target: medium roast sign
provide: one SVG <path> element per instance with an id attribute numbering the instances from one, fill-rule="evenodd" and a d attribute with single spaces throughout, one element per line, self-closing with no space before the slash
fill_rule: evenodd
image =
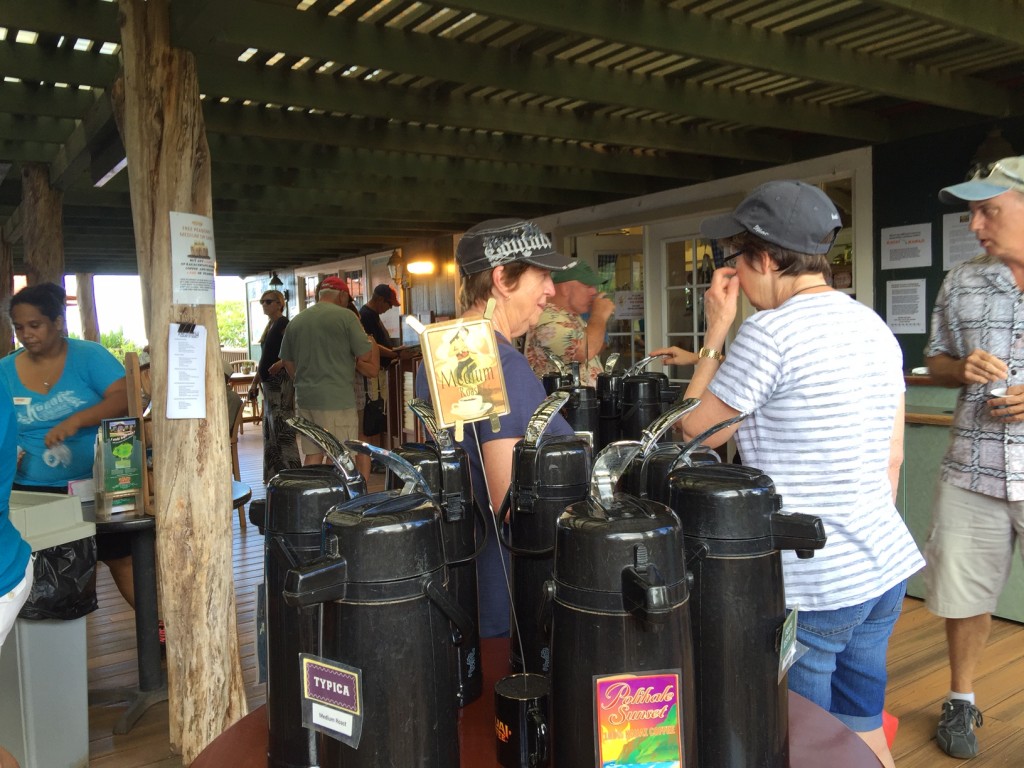
<path id="1" fill-rule="evenodd" d="M 360 670 L 338 662 L 321 658 L 310 654 L 300 654 L 302 689 L 302 718 L 304 726 L 318 730 L 354 748 L 358 748 L 362 730 L 363 718 Z"/>

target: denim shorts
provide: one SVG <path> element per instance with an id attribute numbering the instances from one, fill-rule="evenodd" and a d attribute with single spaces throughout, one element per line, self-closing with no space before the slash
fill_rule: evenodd
<path id="1" fill-rule="evenodd" d="M 907 584 L 903 581 L 877 597 L 855 606 L 825 611 L 800 611 L 798 619 L 797 640 L 809 649 L 788 672 L 789 688 L 827 710 L 854 731 L 866 732 L 881 727 L 887 678 L 886 663 L 888 641 L 902 608 Z"/>

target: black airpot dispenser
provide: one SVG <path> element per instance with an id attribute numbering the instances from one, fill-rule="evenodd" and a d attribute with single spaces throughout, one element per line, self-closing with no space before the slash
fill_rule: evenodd
<path id="1" fill-rule="evenodd" d="M 394 452 L 419 471 L 441 511 L 442 531 L 445 558 L 448 565 L 448 589 L 462 610 L 474 620 L 472 629 L 455 648 L 457 663 L 456 697 L 459 707 L 464 706 L 481 696 L 483 685 L 479 633 L 476 625 L 478 595 L 475 559 L 477 552 L 477 522 L 473 514 L 474 508 L 469 465 L 464 452 L 453 440 L 449 430 L 438 427 L 433 409 L 427 401 L 413 398 L 408 405 L 421 422 L 433 442 L 429 444 L 407 443 Z M 388 472 L 387 488 L 401 488 L 405 481 L 393 472 Z M 481 542 L 487 531 L 486 526 L 481 532 Z"/>
<path id="2" fill-rule="evenodd" d="M 780 678 L 780 643 L 786 612 L 781 550 L 795 550 L 799 557 L 809 557 L 827 541 L 820 518 L 803 514 L 782 514 L 782 501 L 769 477 L 753 467 L 720 464 L 711 466 L 681 467 L 670 474 L 669 504 L 682 521 L 686 538 L 688 563 L 694 577 L 691 612 L 697 671 L 697 694 L 700 717 L 699 744 L 702 768 L 724 768 L 741 765 L 757 768 L 785 768 L 788 764 L 788 691 L 785 677 Z"/>
<path id="3" fill-rule="evenodd" d="M 302 725 L 300 698 L 301 680 L 297 659 L 300 653 L 314 652 L 319 648 L 320 606 L 299 607 L 287 605 L 282 596 L 288 571 L 293 563 L 306 564 L 320 556 L 323 520 L 330 508 L 337 504 L 364 494 L 365 484 L 349 454 L 337 441 L 310 422 L 295 418 L 291 423 L 299 431 L 318 443 L 333 460 L 335 467 L 307 467 L 282 470 L 269 481 L 263 519 L 251 519 L 265 534 L 264 583 L 266 592 L 267 670 L 268 768 L 311 768 L 319 765 L 316 732 Z M 286 548 L 291 557 L 280 555 Z"/>
<path id="4" fill-rule="evenodd" d="M 596 442 L 599 425 L 599 407 L 596 388 L 582 384 L 580 363 L 574 360 L 568 365 L 549 351 L 545 350 L 547 357 L 556 367 L 557 373 L 546 374 L 542 380 L 547 396 L 558 390 L 568 392 L 569 397 L 561 409 L 561 413 L 575 433 L 590 436 L 591 443 Z"/>
<path id="5" fill-rule="evenodd" d="M 406 481 L 403 489 L 365 495 L 333 507 L 324 521 L 322 555 L 315 562 L 289 570 L 284 595 L 287 603 L 298 606 L 323 605 L 319 658 L 357 671 L 361 735 L 356 746 L 346 741 L 352 737 L 325 730 L 318 735 L 321 768 L 377 768 L 381 766 L 421 766 L 425 768 L 453 768 L 460 764 L 453 645 L 472 630 L 470 620 L 450 596 L 447 585 L 440 510 L 418 472 L 401 457 L 373 446 L 351 441 L 345 444 L 350 450 L 367 453 Z"/>
<path id="6" fill-rule="evenodd" d="M 585 437 L 545 435 L 546 429 L 558 411 L 568 403 L 572 396 L 568 390 L 557 390 L 540 404 L 528 422 L 525 437 L 514 446 L 509 496 L 510 510 L 508 541 L 503 542 L 510 551 L 513 613 L 516 620 L 512 622 L 511 665 L 517 671 L 548 673 L 551 664 L 549 641 L 540 613 L 544 595 L 544 584 L 551 579 L 554 550 L 556 520 L 567 505 L 587 498 L 591 455 L 588 441 Z"/>
<path id="7" fill-rule="evenodd" d="M 614 491 L 619 474 L 639 447 L 636 443 L 612 443 L 595 459 L 590 497 L 569 506 L 557 521 L 553 580 L 547 586 L 552 605 L 552 738 L 557 768 L 591 768 L 596 765 L 659 764 L 697 766 L 693 658 L 690 636 L 689 597 L 682 530 L 678 519 L 665 505 Z"/>

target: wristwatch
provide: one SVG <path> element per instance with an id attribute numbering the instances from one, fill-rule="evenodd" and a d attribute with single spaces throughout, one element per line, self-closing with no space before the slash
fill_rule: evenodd
<path id="1" fill-rule="evenodd" d="M 725 355 L 715 348 L 703 347 L 699 351 L 698 358 L 709 358 L 721 362 L 725 360 Z"/>

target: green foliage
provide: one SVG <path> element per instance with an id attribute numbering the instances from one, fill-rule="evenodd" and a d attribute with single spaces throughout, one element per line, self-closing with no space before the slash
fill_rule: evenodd
<path id="1" fill-rule="evenodd" d="M 123 327 L 119 327 L 116 331 L 101 332 L 100 339 L 100 343 L 118 359 L 123 365 L 125 354 L 129 352 L 134 352 L 138 353 L 142 349 L 133 340 L 125 337 Z"/>
<path id="2" fill-rule="evenodd" d="M 244 302 L 235 300 L 236 301 L 219 301 L 216 305 L 216 312 L 220 345 L 223 347 L 248 349 L 248 345 L 245 306 Z"/>

